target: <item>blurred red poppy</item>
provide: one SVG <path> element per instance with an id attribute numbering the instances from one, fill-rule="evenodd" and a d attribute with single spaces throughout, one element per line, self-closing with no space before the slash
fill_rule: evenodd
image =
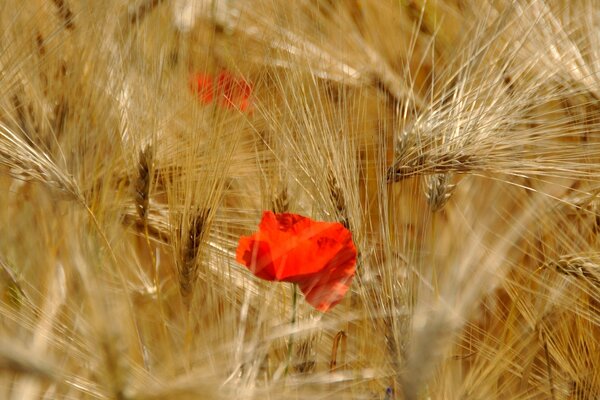
<path id="1" fill-rule="evenodd" d="M 203 74 L 199 73 L 194 76 L 191 80 L 190 84 L 192 91 L 195 91 L 199 98 L 204 104 L 208 104 L 212 102 L 214 97 L 213 82 L 213 77 L 207 74 Z"/>
<path id="2" fill-rule="evenodd" d="M 190 80 L 190 89 L 197 94 L 200 101 L 205 104 L 209 104 L 215 101 L 221 106 L 227 108 L 237 108 L 243 111 L 251 111 L 251 102 L 252 88 L 250 84 L 241 77 L 237 77 L 227 71 L 222 71 L 215 77 L 207 73 L 198 73 L 193 75 Z"/>
<path id="3" fill-rule="evenodd" d="M 248 237 L 242 237 L 237 248 L 236 259 L 258 277 L 267 280 L 297 283 L 308 303 L 320 311 L 327 311 L 341 301 L 348 290 L 355 272 L 357 253 L 350 231 L 339 223 L 321 222 L 312 220 L 304 216 L 288 213 L 277 214 L 266 210 L 259 225 L 259 231 Z"/>

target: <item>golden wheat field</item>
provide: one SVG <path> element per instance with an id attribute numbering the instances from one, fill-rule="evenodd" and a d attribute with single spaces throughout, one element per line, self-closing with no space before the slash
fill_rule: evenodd
<path id="1" fill-rule="evenodd" d="M 241 399 L 600 399 L 600 2 L 591 0 L 0 0 L 0 399 Z M 254 234 L 265 211 L 300 215 L 349 229 L 356 250 L 353 281 L 338 305 L 321 312 L 307 295 L 298 294 L 296 283 L 263 280 L 236 255 L 239 239 Z"/>

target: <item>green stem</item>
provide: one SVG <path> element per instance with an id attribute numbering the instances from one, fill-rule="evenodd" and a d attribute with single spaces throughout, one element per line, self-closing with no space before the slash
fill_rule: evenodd
<path id="1" fill-rule="evenodd" d="M 297 313 L 297 309 L 298 289 L 297 284 L 293 284 L 292 301 L 292 307 L 291 326 L 295 328 Z M 289 339 L 288 346 L 287 363 L 285 371 L 285 375 L 287 375 L 290 366 L 292 361 L 292 355 L 294 340 L 294 334 L 292 333 Z"/>

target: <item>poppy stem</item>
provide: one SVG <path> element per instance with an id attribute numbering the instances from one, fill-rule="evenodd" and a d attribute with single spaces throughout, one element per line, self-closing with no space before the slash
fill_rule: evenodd
<path id="1" fill-rule="evenodd" d="M 295 326 L 297 315 L 297 310 L 298 290 L 298 286 L 295 282 L 293 285 L 292 300 L 292 309 L 291 324 Z"/>
<path id="2" fill-rule="evenodd" d="M 292 307 L 291 326 L 294 327 L 296 323 L 297 313 L 298 286 L 294 282 L 292 292 Z M 287 365 L 285 371 L 285 375 L 287 375 L 290 366 L 292 361 L 292 355 L 294 340 L 294 332 L 290 336 L 288 344 Z"/>

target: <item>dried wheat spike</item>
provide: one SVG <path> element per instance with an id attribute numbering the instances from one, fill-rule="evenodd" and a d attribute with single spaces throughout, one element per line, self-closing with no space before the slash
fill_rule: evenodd
<path id="1" fill-rule="evenodd" d="M 412 158 L 396 156 L 394 163 L 387 169 L 387 182 L 391 183 L 400 181 L 404 179 L 419 175 L 435 173 L 442 174 L 453 172 L 463 174 L 476 170 L 482 170 L 483 166 L 480 160 L 475 156 L 457 151 L 458 152 L 429 155 L 417 154 Z"/>
<path id="2" fill-rule="evenodd" d="M 410 130 L 405 129 L 400 133 L 396 135 L 396 142 L 394 150 L 394 161 L 387 171 L 387 182 L 390 183 L 397 182 L 409 177 L 416 171 L 420 170 L 425 163 L 425 158 L 422 152 L 423 144 L 419 141 L 415 141 L 415 136 L 410 134 Z"/>
<path id="3" fill-rule="evenodd" d="M 308 373 L 312 372 L 316 368 L 316 364 L 313 346 L 312 344 L 313 340 L 312 337 L 304 340 L 299 344 L 296 352 L 296 356 L 299 361 L 295 365 L 294 367 L 297 372 L 304 373 Z"/>
<path id="4" fill-rule="evenodd" d="M 132 24 L 137 24 L 141 23 L 144 18 L 165 0 L 143 0 L 137 7 L 133 7 L 129 9 L 128 16 L 129 22 Z"/>
<path id="5" fill-rule="evenodd" d="M 41 33 L 38 30 L 35 36 L 35 37 L 37 49 L 40 57 L 42 57 L 46 55 L 46 47 L 44 43 L 44 38 Z"/>
<path id="6" fill-rule="evenodd" d="M 67 29 L 72 30 L 75 28 L 73 21 L 73 14 L 70 8 L 66 2 L 66 0 L 52 0 L 54 4 L 58 10 L 59 15 L 63 21 L 63 24 Z"/>
<path id="7" fill-rule="evenodd" d="M 428 203 L 432 211 L 435 212 L 442 209 L 450 198 L 455 187 L 455 184 L 448 183 L 452 180 L 452 174 L 434 174 L 429 176 L 425 177 L 425 194 Z"/>
<path id="8" fill-rule="evenodd" d="M 0 255 L 0 281 L 2 281 L 10 287 L 10 292 L 12 300 L 18 303 L 22 301 L 26 301 L 30 304 L 33 304 L 31 300 L 27 295 L 22 286 L 20 280 L 11 267 L 7 264 L 5 260 Z"/>
<path id="9" fill-rule="evenodd" d="M 349 229 L 349 220 L 344 196 L 340 188 L 336 179 L 333 175 L 330 175 L 329 182 L 329 187 L 331 198 L 340 218 L 340 222 L 345 228 Z"/>
<path id="10" fill-rule="evenodd" d="M 590 283 L 600 290 L 600 265 L 585 257 L 576 255 L 562 255 L 558 261 L 550 261 L 547 265 L 562 274 L 575 277 L 581 279 Z"/>
<path id="11" fill-rule="evenodd" d="M 289 200 L 288 195 L 287 188 L 284 187 L 278 196 L 276 196 L 272 203 L 272 208 L 273 212 L 278 213 L 283 213 L 288 212 L 289 208 Z"/>
<path id="12" fill-rule="evenodd" d="M 180 290 L 182 297 L 188 301 L 192 293 L 192 289 L 197 277 L 197 259 L 199 254 L 199 250 L 202 243 L 202 239 L 210 209 L 202 209 L 192 214 L 184 241 L 183 249 L 181 259 L 182 261 L 179 270 L 179 276 Z"/>
<path id="13" fill-rule="evenodd" d="M 135 185 L 135 195 L 136 207 L 141 220 L 146 221 L 148 215 L 149 197 L 152 163 L 152 147 L 148 145 L 139 153 L 138 172 L 138 176 Z"/>
<path id="14" fill-rule="evenodd" d="M 337 363 L 338 349 L 341 341 L 341 355 L 344 360 L 347 349 L 347 336 L 346 332 L 342 330 L 338 332 L 335 336 L 333 340 L 331 357 L 330 366 L 330 371 L 334 371 L 337 367 Z"/>
<path id="15" fill-rule="evenodd" d="M 405 154 L 408 150 L 413 144 L 411 142 L 411 137 L 408 130 L 404 129 L 400 133 L 396 133 L 395 155 L 396 154 Z"/>

